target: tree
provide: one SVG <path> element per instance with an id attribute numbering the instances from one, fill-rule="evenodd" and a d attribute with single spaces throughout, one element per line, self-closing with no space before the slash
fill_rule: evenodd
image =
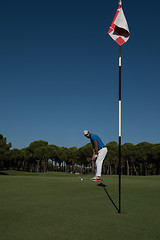
<path id="1" fill-rule="evenodd" d="M 7 169 L 23 170 L 24 171 L 37 172 L 41 171 L 45 172 L 49 170 L 58 169 L 58 171 L 65 171 L 67 172 L 72 171 L 74 174 L 77 170 L 81 173 L 87 173 L 91 172 L 94 173 L 95 169 L 94 161 L 91 161 L 92 155 L 92 145 L 93 144 L 89 143 L 82 147 L 78 149 L 75 147 L 68 148 L 64 147 L 59 147 L 55 145 L 48 145 L 48 142 L 40 140 L 32 142 L 27 148 L 20 149 L 14 149 L 10 150 L 11 146 L 11 143 L 7 144 L 7 140 L 0 133 L 0 170 Z M 160 174 L 160 144 L 152 144 L 147 142 L 143 142 L 136 145 L 130 143 L 126 143 L 122 145 L 122 173 L 128 175 L 135 174 L 137 175 Z M 117 142 L 110 142 L 107 144 L 108 152 L 106 157 L 104 160 L 102 172 L 104 174 L 118 174 L 119 151 L 119 147 Z M 50 161 L 52 164 L 49 165 Z"/>
<path id="2" fill-rule="evenodd" d="M 142 175 L 144 175 L 144 176 L 148 174 L 148 170 L 147 167 L 149 163 L 151 155 L 151 150 L 153 145 L 151 143 L 147 142 L 143 142 L 141 143 L 140 143 L 136 145 L 137 147 L 137 154 L 139 162 L 140 163 L 142 167 L 141 166 L 142 170 L 141 168 Z"/>
<path id="3" fill-rule="evenodd" d="M 45 145 L 40 147 L 39 147 L 35 149 L 34 156 L 36 158 L 37 164 L 37 172 L 38 172 L 40 164 L 40 162 L 41 162 L 43 166 L 43 170 L 44 172 L 48 171 L 48 161 L 50 158 L 50 146 Z"/>
<path id="4" fill-rule="evenodd" d="M 70 164 L 69 159 L 69 149 L 65 147 L 59 147 L 57 150 L 57 159 L 59 164 L 59 168 L 61 167 L 61 163 L 62 165 L 65 161 L 65 172 L 68 172 L 69 170 L 69 162 Z"/>
<path id="5" fill-rule="evenodd" d="M 0 170 L 3 170 L 6 164 L 6 168 L 8 164 L 7 163 L 9 162 L 10 158 L 10 153 L 11 143 L 8 143 L 7 145 L 7 141 L 5 137 L 4 139 L 2 134 L 0 134 Z"/>
<path id="6" fill-rule="evenodd" d="M 108 149 L 108 152 L 103 164 L 105 169 L 106 169 L 108 175 L 117 174 L 118 168 L 118 143 L 114 141 L 113 141 L 111 142 L 110 142 L 106 145 Z"/>
<path id="7" fill-rule="evenodd" d="M 128 176 L 129 175 L 133 173 L 137 175 L 138 175 L 138 174 L 135 163 L 136 161 L 136 157 L 137 153 L 136 151 L 137 147 L 134 144 L 130 143 L 126 143 L 122 145 L 122 155 L 123 163 L 123 167 L 125 171 L 125 174 L 126 172 Z"/>
<path id="8" fill-rule="evenodd" d="M 42 163 L 43 160 L 44 162 L 44 172 L 46 171 L 47 167 L 47 162 L 45 161 L 48 161 L 47 151 L 46 147 L 48 146 L 48 142 L 40 140 L 41 141 L 35 141 L 31 143 L 27 149 L 28 153 L 29 156 L 30 154 L 29 160 L 28 158 L 29 162 L 30 170 L 31 172 L 35 171 L 35 168 L 38 173 L 39 171 L 39 169 Z"/>
<path id="9" fill-rule="evenodd" d="M 72 173 L 75 173 L 76 171 L 76 165 L 78 161 L 78 151 L 76 147 L 73 147 L 69 148 L 69 162 L 71 163 L 72 167 Z"/>
<path id="10" fill-rule="evenodd" d="M 49 145 L 48 148 L 49 159 L 52 161 L 51 168 L 52 172 L 53 170 L 53 163 L 55 160 L 55 164 L 58 158 L 57 155 L 58 147 L 55 145 Z"/>
<path id="11" fill-rule="evenodd" d="M 11 164 L 10 164 L 13 169 L 15 170 L 19 170 L 23 168 L 24 162 L 24 151 L 18 149 L 14 149 L 12 150 L 11 151 Z"/>
<path id="12" fill-rule="evenodd" d="M 160 171 L 160 144 L 154 144 L 151 149 L 152 160 L 152 164 L 155 166 L 152 166 L 152 174 L 154 174 L 154 169 L 155 167 L 155 171 L 156 175 L 159 175 Z"/>
<path id="13" fill-rule="evenodd" d="M 78 154 L 78 163 L 80 167 L 81 170 L 80 171 L 82 175 L 83 171 L 83 167 L 86 168 L 86 166 L 91 167 L 92 167 L 92 173 L 94 173 L 94 164 L 92 160 L 91 162 L 92 154 L 92 145 L 93 144 L 89 143 L 84 146 L 80 148 L 79 147 Z"/>

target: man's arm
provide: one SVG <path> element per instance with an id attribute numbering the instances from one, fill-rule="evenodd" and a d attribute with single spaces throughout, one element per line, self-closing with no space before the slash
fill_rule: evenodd
<path id="1" fill-rule="evenodd" d="M 98 154 L 98 146 L 97 139 L 93 144 L 93 153 L 92 160 L 96 160 L 96 158 Z"/>

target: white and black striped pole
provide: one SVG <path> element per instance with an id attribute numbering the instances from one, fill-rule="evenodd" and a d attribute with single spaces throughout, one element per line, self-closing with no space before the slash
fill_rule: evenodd
<path id="1" fill-rule="evenodd" d="M 119 208 L 118 213 L 121 213 L 121 46 L 119 46 Z"/>
<path id="2" fill-rule="evenodd" d="M 130 36 L 130 32 L 128 26 L 124 13 L 122 9 L 122 2 L 123 1 L 119 0 L 119 6 L 110 27 L 108 31 L 108 33 L 112 38 L 115 41 L 119 44 L 119 162 L 118 166 L 119 178 L 119 208 L 118 213 L 121 213 L 121 62 L 122 64 L 121 57 L 121 45 L 122 45 L 128 40 Z"/>

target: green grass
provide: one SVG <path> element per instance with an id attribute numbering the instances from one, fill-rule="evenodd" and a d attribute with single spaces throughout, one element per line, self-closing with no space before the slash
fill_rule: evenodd
<path id="1" fill-rule="evenodd" d="M 53 239 L 62 240 L 89 240 L 99 240 L 103 239 L 115 240 L 119 239 L 124 240 L 155 240 L 159 239 L 160 233 L 159 221 L 160 217 L 160 176 L 139 177 L 125 176 L 122 177 L 122 214 L 118 214 L 114 204 L 118 207 L 118 176 L 103 176 L 103 183 L 107 187 L 98 186 L 99 183 L 91 182 L 90 176 L 84 175 L 82 182 L 77 175 L 59 173 L 31 174 L 11 171 L 6 173 L 9 175 L 0 175 L 0 228 L 1 240 L 49 240 Z"/>

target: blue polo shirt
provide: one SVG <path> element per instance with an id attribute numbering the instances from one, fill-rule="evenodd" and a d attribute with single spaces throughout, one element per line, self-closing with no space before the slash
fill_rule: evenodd
<path id="1" fill-rule="evenodd" d="M 92 144 L 96 141 L 97 141 L 98 146 L 98 150 L 104 147 L 105 147 L 105 146 L 101 139 L 96 135 L 91 133 L 91 135 L 90 140 Z"/>

